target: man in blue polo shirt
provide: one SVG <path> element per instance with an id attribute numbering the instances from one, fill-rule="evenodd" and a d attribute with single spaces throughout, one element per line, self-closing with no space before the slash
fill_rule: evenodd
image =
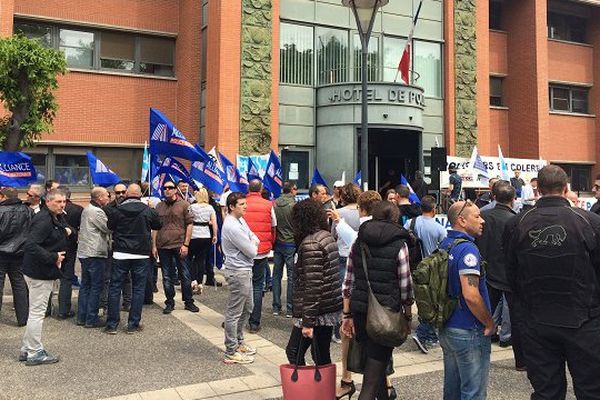
<path id="1" fill-rule="evenodd" d="M 482 234 L 484 222 L 480 215 L 479 208 L 468 201 L 459 201 L 452 205 L 448 211 L 448 217 L 452 227 L 446 239 L 440 244 L 440 248 L 451 248 L 449 258 L 449 294 L 459 298 L 459 303 L 446 324 L 440 331 L 439 337 L 444 356 L 444 400 L 478 400 L 486 398 L 491 348 L 491 336 L 495 328 L 490 309 L 490 304 L 485 277 L 481 272 L 479 251 L 473 240 Z M 457 244 L 456 239 L 466 240 Z"/>

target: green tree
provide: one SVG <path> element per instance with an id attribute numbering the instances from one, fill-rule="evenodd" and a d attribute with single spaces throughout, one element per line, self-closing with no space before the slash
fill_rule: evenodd
<path id="1" fill-rule="evenodd" d="M 0 39 L 0 99 L 9 113 L 0 120 L 0 144 L 5 151 L 17 151 L 25 146 L 29 146 L 45 132 L 51 132 L 53 128 L 52 124 L 58 108 L 53 91 L 58 87 L 57 75 L 63 75 L 66 71 L 66 61 L 63 53 L 54 49 L 43 47 L 39 41 L 19 35 Z"/>

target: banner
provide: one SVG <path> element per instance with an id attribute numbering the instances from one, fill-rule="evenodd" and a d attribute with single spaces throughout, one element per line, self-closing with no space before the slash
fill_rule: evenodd
<path id="1" fill-rule="evenodd" d="M 247 177 L 249 163 L 247 159 L 251 159 L 253 164 L 256 168 L 260 177 L 264 176 L 266 170 L 270 155 L 271 154 L 259 155 L 245 156 L 237 155 L 236 157 L 237 167 L 239 171 L 243 176 Z"/>
<path id="2" fill-rule="evenodd" d="M 196 144 L 196 149 L 203 157 L 203 161 L 194 161 L 191 166 L 190 174 L 193 179 L 201 184 L 211 191 L 220 195 L 223 193 L 225 183 L 222 174 L 218 165 L 206 151 Z"/>
<path id="3" fill-rule="evenodd" d="M 30 158 L 27 154 L 19 152 L 4 152 L 0 152 L 0 186 L 17 187 L 22 187 L 32 183 L 35 183 L 37 179 L 37 173 Z"/>
<path id="4" fill-rule="evenodd" d="M 270 191 L 274 198 L 277 198 L 281 195 L 283 183 L 281 163 L 278 157 L 273 150 L 271 150 L 270 157 L 267 165 L 267 169 L 265 173 L 263 181 L 266 189 Z"/>
<path id="5" fill-rule="evenodd" d="M 527 184 L 532 177 L 537 177 L 538 171 L 548 164 L 545 160 L 524 159 L 510 158 L 504 158 L 511 177 L 515 176 L 513 170 L 517 170 L 521 172 L 521 177 Z M 488 187 L 487 183 L 483 183 L 479 181 L 475 181 L 473 177 L 473 172 L 470 168 L 469 163 L 470 159 L 451 156 L 447 156 L 447 169 L 453 168 L 457 169 L 458 174 L 462 177 L 463 181 L 462 188 L 479 188 Z M 488 178 L 500 177 L 502 175 L 500 159 L 497 157 L 480 156 L 481 160 L 487 169 Z M 442 188 L 448 187 L 449 181 L 449 171 L 442 171 L 440 174 L 440 184 Z"/>
<path id="6" fill-rule="evenodd" d="M 248 193 L 248 182 L 244 175 L 242 175 L 236 166 L 228 159 L 221 153 L 219 153 L 219 157 L 224 170 L 226 175 L 226 179 L 231 191 L 235 192 Z"/>
<path id="7" fill-rule="evenodd" d="M 108 187 L 120 182 L 121 182 L 121 178 L 113 171 L 104 164 L 101 160 L 96 157 L 90 152 L 86 152 L 92 180 L 93 184 L 104 187 Z"/>
<path id="8" fill-rule="evenodd" d="M 150 154 L 162 154 L 171 157 L 177 157 L 193 161 L 202 161 L 202 156 L 178 129 L 174 126 L 172 122 L 158 110 L 151 108 L 150 111 Z"/>

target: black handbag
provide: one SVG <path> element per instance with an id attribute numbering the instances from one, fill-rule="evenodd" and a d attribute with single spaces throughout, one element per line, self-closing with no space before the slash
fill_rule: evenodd
<path id="1" fill-rule="evenodd" d="M 397 347 L 403 344 L 408 336 L 409 330 L 408 322 L 402 311 L 396 312 L 388 309 L 380 304 L 377 299 L 372 290 L 367 269 L 367 255 L 371 253 L 365 243 L 361 242 L 360 244 L 362 256 L 362 260 L 363 268 L 368 287 L 368 304 L 366 324 L 366 330 L 367 334 L 372 340 L 381 345 L 391 347 Z"/>

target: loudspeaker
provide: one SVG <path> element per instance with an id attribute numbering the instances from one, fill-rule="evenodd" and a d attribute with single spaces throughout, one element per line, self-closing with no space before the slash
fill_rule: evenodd
<path id="1" fill-rule="evenodd" d="M 431 148 L 431 169 L 439 171 L 447 171 L 447 153 L 445 147 L 439 147 L 437 148 Z"/>

